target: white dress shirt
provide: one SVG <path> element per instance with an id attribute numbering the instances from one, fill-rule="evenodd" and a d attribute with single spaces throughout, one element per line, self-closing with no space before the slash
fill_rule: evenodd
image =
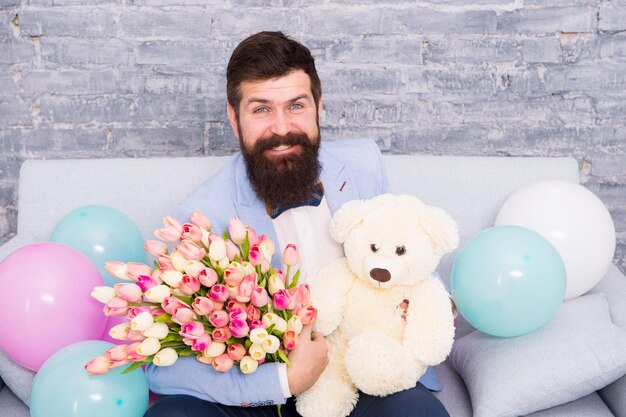
<path id="1" fill-rule="evenodd" d="M 325 196 L 324 196 L 318 206 L 302 206 L 287 210 L 272 220 L 278 241 L 278 249 L 281 253 L 288 244 L 292 243 L 296 245 L 299 255 L 299 264 L 291 268 L 291 276 L 298 268 L 300 272 L 298 284 L 311 283 L 323 267 L 344 256 L 343 247 L 331 237 L 329 228 L 332 215 Z M 287 398 L 291 397 L 287 377 L 287 365 L 282 363 L 279 367 L 279 378 L 283 394 Z"/>

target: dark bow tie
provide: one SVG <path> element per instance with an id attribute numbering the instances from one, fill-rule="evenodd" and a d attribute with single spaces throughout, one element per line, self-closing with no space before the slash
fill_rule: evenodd
<path id="1" fill-rule="evenodd" d="M 317 207 L 321 202 L 323 198 L 324 194 L 324 188 L 321 182 L 314 186 L 313 192 L 310 198 L 306 200 L 299 202 L 291 204 L 284 205 L 280 205 L 270 204 L 268 201 L 266 205 L 268 215 L 273 219 L 277 218 L 281 214 L 287 210 L 298 207 L 305 206 L 313 206 Z"/>

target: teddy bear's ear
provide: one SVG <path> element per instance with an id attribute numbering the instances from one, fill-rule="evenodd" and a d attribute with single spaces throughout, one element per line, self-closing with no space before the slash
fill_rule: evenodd
<path id="1" fill-rule="evenodd" d="M 343 244 L 353 229 L 363 221 L 365 217 L 370 211 L 373 205 L 372 200 L 352 200 L 342 205 L 334 214 L 330 226 L 330 234 L 338 243 Z"/>
<path id="2" fill-rule="evenodd" d="M 422 226 L 424 230 L 430 237 L 433 243 L 433 247 L 436 253 L 441 256 L 452 251 L 457 248 L 459 241 L 458 229 L 456 223 L 443 209 L 435 207 L 426 207 L 423 216 Z"/>

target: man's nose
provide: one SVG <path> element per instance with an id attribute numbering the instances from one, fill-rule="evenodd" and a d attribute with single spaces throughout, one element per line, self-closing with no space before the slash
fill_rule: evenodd
<path id="1" fill-rule="evenodd" d="M 276 135 L 283 136 L 287 134 L 291 131 L 291 124 L 288 116 L 283 112 L 278 111 L 275 114 L 274 118 L 270 127 L 271 132 Z"/>

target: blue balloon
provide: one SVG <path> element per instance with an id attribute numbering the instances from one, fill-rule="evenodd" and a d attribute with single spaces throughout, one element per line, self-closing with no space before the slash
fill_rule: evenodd
<path id="1" fill-rule="evenodd" d="M 52 233 L 50 241 L 64 244 L 73 248 L 87 256 L 99 270 L 106 284 L 111 286 L 122 281 L 109 274 L 104 268 L 105 262 L 110 261 L 135 262 L 146 263 L 146 257 L 143 236 L 135 224 L 126 215 L 115 209 L 103 206 L 93 205 L 78 208 L 67 214 L 56 226 Z"/>
<path id="2" fill-rule="evenodd" d="M 564 265 L 558 252 L 547 240 L 532 230 L 517 226 L 497 226 L 485 230 L 474 237 L 458 252 L 453 264 L 451 274 L 451 293 L 458 310 L 466 320 L 476 328 L 487 334 L 503 337 L 512 337 L 529 333 L 541 327 L 549 321 L 559 308 L 566 290 L 566 274 Z"/>
<path id="3" fill-rule="evenodd" d="M 90 340 L 73 343 L 59 350 L 47 359 L 34 378 L 30 394 L 30 411 L 32 417 L 142 417 L 148 407 L 149 397 L 148 383 L 142 369 L 138 369 L 126 374 L 121 374 L 125 366 L 119 367 L 101 375 L 89 375 L 84 368 L 85 364 L 114 345 L 103 341 Z"/>

